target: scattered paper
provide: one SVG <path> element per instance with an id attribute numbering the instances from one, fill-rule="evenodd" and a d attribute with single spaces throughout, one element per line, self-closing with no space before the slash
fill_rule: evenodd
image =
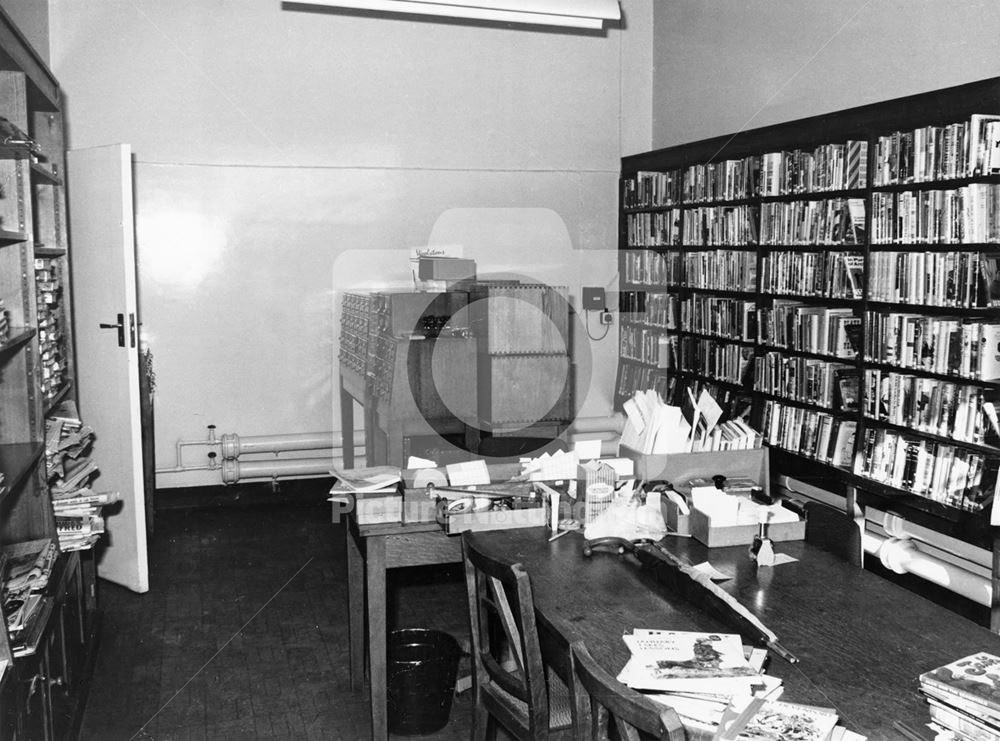
<path id="1" fill-rule="evenodd" d="M 414 456 L 410 456 L 407 461 L 406 469 L 417 469 L 434 468 L 438 465 L 434 461 Z"/>
<path id="2" fill-rule="evenodd" d="M 488 467 L 484 459 L 448 464 L 446 470 L 450 484 L 455 487 L 485 485 L 491 483 Z"/>
<path id="3" fill-rule="evenodd" d="M 579 461 L 587 461 L 597 459 L 601 457 L 602 443 L 601 439 L 593 440 L 579 440 L 574 442 L 574 451 Z"/>
<path id="4" fill-rule="evenodd" d="M 785 553 L 775 553 L 774 557 L 773 566 L 777 566 L 783 564 L 796 562 L 799 560 Z"/>
<path id="5" fill-rule="evenodd" d="M 558 451 L 553 454 L 545 453 L 538 457 L 531 459 L 523 464 L 523 472 L 532 481 L 546 481 L 575 480 L 577 476 L 578 459 L 575 452 Z"/>
<path id="6" fill-rule="evenodd" d="M 342 471 L 334 469 L 333 474 L 337 480 L 330 493 L 343 492 L 374 492 L 393 489 L 401 480 L 400 469 L 392 466 L 378 466 L 368 468 L 352 469 L 348 471 Z"/>
<path id="7" fill-rule="evenodd" d="M 692 567 L 694 571 L 704 574 L 714 581 L 721 581 L 731 579 L 731 576 L 718 570 L 707 561 L 706 561 Z"/>

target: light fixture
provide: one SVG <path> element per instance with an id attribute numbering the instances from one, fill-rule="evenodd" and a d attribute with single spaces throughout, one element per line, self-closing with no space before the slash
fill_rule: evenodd
<path id="1" fill-rule="evenodd" d="M 454 18 L 593 29 L 601 29 L 606 21 L 620 20 L 621 14 L 618 0 L 296 0 L 296 4 L 304 4 L 404 14 L 427 15 Z"/>

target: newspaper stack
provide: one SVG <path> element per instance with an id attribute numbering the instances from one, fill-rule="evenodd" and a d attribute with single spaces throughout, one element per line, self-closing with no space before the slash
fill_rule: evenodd
<path id="1" fill-rule="evenodd" d="M 14 552 L 5 553 L 2 570 L 4 574 L 3 589 L 3 604 L 8 630 L 16 655 L 18 647 L 23 644 L 23 636 L 29 633 L 41 606 L 52 568 L 58 554 L 54 543 L 49 538 L 28 544 L 28 548 L 21 548 Z"/>
<path id="2" fill-rule="evenodd" d="M 66 402 L 46 422 L 46 459 L 50 490 L 60 548 L 64 552 L 91 548 L 105 531 L 101 508 L 120 499 L 118 492 L 98 492 L 89 487 L 99 468 L 89 455 L 94 432 L 81 422 L 72 403 Z"/>

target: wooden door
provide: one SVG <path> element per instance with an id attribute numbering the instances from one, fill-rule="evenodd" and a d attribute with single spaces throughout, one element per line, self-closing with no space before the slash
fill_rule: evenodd
<path id="1" fill-rule="evenodd" d="M 108 509 L 106 521 L 107 534 L 101 541 L 97 568 L 99 576 L 138 592 L 148 592 L 148 575 L 140 397 L 140 388 L 131 152 L 129 145 L 114 145 L 69 151 L 67 162 L 71 244 L 70 249 L 79 408 L 82 420 L 96 431 L 93 455 L 101 471 L 94 489 L 119 491 L 122 501 L 120 510 Z"/>

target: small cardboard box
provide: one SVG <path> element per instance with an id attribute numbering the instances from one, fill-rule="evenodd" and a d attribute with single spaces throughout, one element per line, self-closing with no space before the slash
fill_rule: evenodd
<path id="1" fill-rule="evenodd" d="M 735 525 L 723 527 L 713 526 L 711 516 L 693 507 L 690 517 L 690 534 L 698 541 L 709 547 L 720 547 L 751 544 L 758 532 L 758 524 Z M 800 540 L 804 539 L 806 524 L 804 515 L 800 515 L 798 521 L 771 523 L 767 525 L 766 536 L 774 542 Z"/>
<path id="2" fill-rule="evenodd" d="M 397 490 L 392 492 L 349 492 L 333 491 L 330 498 L 354 507 L 356 519 L 359 525 L 365 525 L 399 523 L 403 522 L 403 498 L 401 493 Z"/>
<path id="3" fill-rule="evenodd" d="M 691 516 L 688 514 L 682 514 L 679 507 L 676 502 L 672 501 L 662 493 L 660 501 L 662 515 L 669 531 L 681 535 L 691 535 L 690 522 Z"/>
<path id="4" fill-rule="evenodd" d="M 446 517 L 442 526 L 447 534 L 457 534 L 467 530 L 473 531 L 500 530 L 543 526 L 547 524 L 547 508 L 540 502 L 531 505 L 504 510 L 497 510 L 451 514 Z"/>

